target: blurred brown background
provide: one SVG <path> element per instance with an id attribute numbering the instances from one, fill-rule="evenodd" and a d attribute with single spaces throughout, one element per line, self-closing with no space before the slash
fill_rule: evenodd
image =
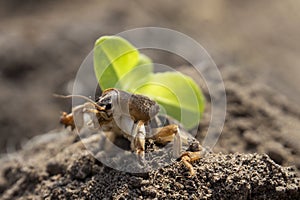
<path id="1" fill-rule="evenodd" d="M 67 94 L 68 83 L 74 79 L 76 72 L 84 58 L 92 49 L 95 40 L 102 35 L 115 34 L 133 28 L 147 26 L 154 26 L 170 28 L 187 34 L 199 42 L 210 54 L 218 66 L 227 65 L 232 65 L 247 71 L 257 77 L 259 81 L 265 83 L 286 96 L 296 104 L 300 103 L 299 73 L 300 53 L 300 13 L 300 2 L 289 0 L 284 1 L 278 0 L 269 1 L 265 0 L 245 1 L 234 0 L 228 1 L 223 0 L 203 1 L 174 1 L 170 0 L 162 1 L 126 1 L 122 0 L 82 1 L 77 0 L 67 1 L 12 0 L 0 2 L 0 137 L 0 151 L 4 152 L 12 150 L 23 142 L 35 135 L 44 133 L 59 126 L 58 122 L 59 112 L 70 108 L 70 102 L 62 101 L 52 97 L 53 93 Z M 173 65 L 181 65 L 166 56 L 152 58 L 157 62 Z"/>

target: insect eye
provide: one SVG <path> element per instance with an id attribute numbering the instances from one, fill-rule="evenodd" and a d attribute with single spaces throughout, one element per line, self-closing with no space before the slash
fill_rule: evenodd
<path id="1" fill-rule="evenodd" d="M 112 104 L 110 103 L 98 103 L 98 105 L 105 108 L 105 110 L 110 110 L 112 108 Z"/>
<path id="2" fill-rule="evenodd" d="M 105 108 L 105 110 L 110 110 L 112 108 L 112 104 L 111 101 L 112 101 L 110 96 L 106 97 L 104 97 L 99 99 L 98 104 L 100 106 Z"/>
<path id="3" fill-rule="evenodd" d="M 110 103 L 105 105 L 105 110 L 109 110 L 113 107 L 112 106 Z"/>

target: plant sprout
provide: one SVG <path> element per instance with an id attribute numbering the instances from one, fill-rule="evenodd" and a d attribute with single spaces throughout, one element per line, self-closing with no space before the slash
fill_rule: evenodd
<path id="1" fill-rule="evenodd" d="M 104 36 L 95 41 L 94 52 L 94 67 L 96 76 L 101 89 L 115 88 L 131 92 L 148 96 L 156 101 L 163 108 L 160 110 L 165 110 L 166 114 L 176 119 L 182 123 L 186 129 L 190 129 L 196 126 L 199 122 L 205 107 L 205 99 L 200 89 L 193 79 L 179 72 L 172 71 L 156 73 L 153 72 L 153 65 L 151 59 L 145 55 L 140 53 L 135 47 L 123 38 L 116 36 Z"/>

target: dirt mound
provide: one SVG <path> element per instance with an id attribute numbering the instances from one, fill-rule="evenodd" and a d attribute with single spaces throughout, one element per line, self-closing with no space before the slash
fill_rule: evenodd
<path id="1" fill-rule="evenodd" d="M 30 199 L 34 198 L 53 199 L 138 199 L 147 198 L 170 199 L 197 199 L 201 198 L 216 199 L 300 199 L 300 186 L 297 174 L 299 167 L 299 148 L 296 142 L 298 136 L 291 125 L 299 124 L 299 112 L 285 99 L 265 86 L 253 84 L 253 79 L 229 67 L 220 68 L 225 81 L 228 104 L 224 130 L 215 148 L 215 152 L 223 151 L 223 153 L 210 153 L 204 158 L 192 164 L 197 172 L 195 177 L 189 178 L 188 171 L 181 162 L 176 161 L 165 167 L 142 174 L 136 175 L 115 170 L 104 165 L 92 156 L 83 144 L 92 144 L 97 141 L 97 137 L 87 137 L 80 141 L 77 135 L 67 129 L 55 130 L 47 134 L 34 138 L 18 153 L 8 155 L 0 160 L 0 170 L 2 174 L 0 181 L 0 198 L 5 199 Z M 197 137 L 201 141 L 208 126 L 210 113 L 209 97 L 207 111 L 201 123 Z M 192 69 L 184 68 L 183 71 L 188 74 L 193 73 Z M 296 167 L 282 167 L 283 166 L 296 165 Z M 208 96 L 207 89 L 203 91 Z M 249 153 L 234 153 L 236 152 L 251 152 Z"/>
<path id="2" fill-rule="evenodd" d="M 20 166 L 7 168 L 5 171 L 5 177 L 8 183 L 6 187 L 10 188 L 5 191 L 2 197 L 5 199 L 18 198 L 31 198 L 36 197 L 54 199 L 104 199 L 108 198 L 121 199 L 141 199 L 147 198 L 170 199 L 197 199 L 201 198 L 218 199 L 289 199 L 295 199 L 300 197 L 299 186 L 299 181 L 295 177 L 295 173 L 293 168 L 284 168 L 274 163 L 267 155 L 251 154 L 211 154 L 197 162 L 193 163 L 198 175 L 188 179 L 186 168 L 178 162 L 150 173 L 141 177 L 118 171 L 104 166 L 96 160 L 87 151 L 83 151 L 79 154 L 75 154 L 76 161 L 64 163 L 48 163 L 46 166 L 46 173 L 42 171 L 38 172 L 34 167 L 28 167 Z"/>

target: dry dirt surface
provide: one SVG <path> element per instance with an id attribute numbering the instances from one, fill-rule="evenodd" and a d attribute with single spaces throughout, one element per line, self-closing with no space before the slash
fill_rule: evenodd
<path id="1" fill-rule="evenodd" d="M 210 153 L 203 158 L 193 163 L 196 174 L 193 178 L 188 177 L 188 172 L 181 162 L 176 161 L 165 167 L 142 174 L 131 174 L 116 170 L 106 166 L 92 156 L 83 143 L 93 147 L 99 142 L 95 136 L 79 140 L 76 134 L 67 129 L 54 130 L 44 135 L 36 137 L 27 143 L 21 151 L 8 155 L 0 160 L 0 170 L 2 174 L 0 181 L 0 199 L 139 199 L 267 199 L 300 199 L 299 166 L 299 147 L 295 141 L 299 136 L 288 131 L 286 120 L 292 121 L 299 125 L 299 112 L 284 98 L 265 86 L 253 84 L 253 79 L 240 72 L 229 67 L 222 67 L 221 71 L 225 81 L 228 102 L 227 115 L 223 132 L 213 152 L 221 151 L 224 153 Z M 207 91 L 204 86 L 204 92 L 208 100 L 207 112 L 201 123 L 197 137 L 201 140 L 208 125 L 210 112 L 210 104 Z M 181 68 L 184 73 L 193 74 L 192 68 Z M 254 153 L 234 153 L 248 151 Z"/>

